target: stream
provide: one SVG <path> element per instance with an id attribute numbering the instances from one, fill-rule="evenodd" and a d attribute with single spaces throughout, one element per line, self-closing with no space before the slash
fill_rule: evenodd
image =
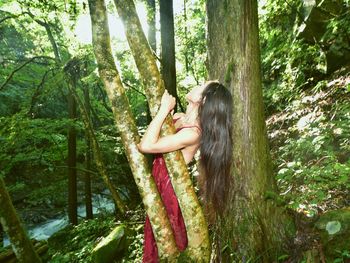
<path id="1" fill-rule="evenodd" d="M 30 226 L 29 224 L 26 228 L 30 238 L 34 238 L 38 240 L 45 240 L 49 238 L 53 234 L 68 225 L 68 214 L 63 215 L 63 214 L 55 218 L 49 219 L 39 224 L 34 225 Z M 103 211 L 112 212 L 114 211 L 114 202 L 109 198 L 107 198 L 105 194 L 97 194 L 92 196 L 93 215 L 96 215 Z M 77 214 L 78 212 L 78 218 L 85 218 L 86 215 L 85 204 L 83 204 L 78 207 Z M 4 232 L 4 247 L 10 244 L 9 239 Z"/>

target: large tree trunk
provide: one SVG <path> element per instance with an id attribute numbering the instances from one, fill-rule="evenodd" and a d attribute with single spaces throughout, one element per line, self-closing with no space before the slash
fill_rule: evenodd
<path id="1" fill-rule="evenodd" d="M 164 155 L 170 178 L 179 202 L 179 203 L 185 223 L 188 237 L 188 247 L 186 251 L 191 260 L 195 262 L 208 262 L 210 255 L 210 248 L 207 225 L 203 213 L 196 195 L 184 160 L 180 150 Z M 164 91 L 164 83 L 161 77 L 154 58 L 145 36 L 143 32 L 132 0 L 115 0 L 116 7 L 125 25 L 126 35 L 145 88 L 147 99 L 149 103 L 151 115 L 155 116 L 159 107 L 160 99 Z M 175 129 L 172 120 L 171 116 L 168 116 L 162 127 L 161 136 L 163 136 L 175 133 Z"/>
<path id="2" fill-rule="evenodd" d="M 12 248 L 19 262 L 28 263 L 40 263 L 41 261 L 38 255 L 35 251 L 31 241 L 28 237 L 26 232 L 22 226 L 19 218 L 16 213 L 15 208 L 14 208 L 9 195 L 6 189 L 6 187 L 3 179 L 0 175 L 0 223 L 3 227 L 9 238 L 11 242 Z"/>
<path id="3" fill-rule="evenodd" d="M 176 86 L 176 75 L 175 52 L 174 29 L 173 0 L 159 0 L 160 14 L 161 36 L 161 71 L 165 85 L 165 87 L 169 92 L 173 96 L 178 100 Z"/>
<path id="4" fill-rule="evenodd" d="M 138 151 L 137 144 L 140 140 L 135 123 L 124 88 L 114 62 L 110 42 L 110 37 L 108 28 L 107 13 L 104 0 L 89 0 L 89 6 L 92 25 L 93 44 L 95 56 L 98 64 L 98 68 L 100 76 L 103 82 L 110 101 L 111 102 L 115 123 L 121 135 L 122 140 L 130 166 L 144 204 L 147 213 L 151 221 L 158 247 L 159 256 L 161 260 L 166 260 L 173 261 L 178 253 L 168 218 L 149 168 L 146 158 Z"/>
<path id="5" fill-rule="evenodd" d="M 85 162 L 86 160 L 86 170 L 84 179 L 85 197 L 86 218 L 88 219 L 92 219 L 93 217 L 92 197 L 91 188 L 91 177 L 90 173 L 91 169 L 92 149 L 91 144 L 91 140 L 88 132 L 86 132 L 86 143 L 87 145 Z M 84 95 L 84 103 L 86 111 L 86 117 L 89 121 L 90 119 L 91 113 L 89 112 L 91 112 L 89 89 L 86 85 L 83 89 Z M 90 121 L 91 126 L 92 122 Z"/>
<path id="6" fill-rule="evenodd" d="M 230 208 L 228 215 L 223 218 L 221 224 L 221 246 L 228 246 L 227 252 L 236 255 L 234 259 L 239 261 L 254 260 L 261 262 L 273 262 L 278 254 L 282 251 L 285 238 L 291 234 L 288 230 L 292 230 L 293 226 L 287 226 L 289 220 L 275 204 L 273 199 L 267 200 L 267 196 L 276 196 L 276 185 L 272 171 L 265 124 L 261 82 L 259 41 L 258 40 L 257 0 L 243 0 L 223 1 L 207 0 L 208 30 L 208 42 L 209 73 L 210 79 L 218 79 L 229 88 L 233 96 L 233 164 L 234 187 L 229 200 Z"/>

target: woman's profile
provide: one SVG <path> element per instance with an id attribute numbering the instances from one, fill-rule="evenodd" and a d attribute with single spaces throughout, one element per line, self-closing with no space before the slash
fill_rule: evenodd
<path id="1" fill-rule="evenodd" d="M 196 152 L 200 149 L 200 168 L 199 183 L 201 195 L 206 213 L 210 221 L 217 216 L 223 214 L 225 210 L 225 202 L 231 182 L 230 170 L 232 158 L 232 97 L 229 91 L 223 85 L 216 81 L 208 81 L 204 85 L 193 88 L 186 96 L 188 105 L 185 113 L 176 113 L 173 117 L 176 130 L 175 134 L 163 137 L 159 136 L 162 125 L 166 117 L 173 109 L 175 105 L 175 99 L 166 90 L 161 99 L 161 105 L 158 112 L 149 125 L 138 147 L 141 152 L 156 154 L 153 164 L 152 173 L 167 213 L 174 234 L 176 245 L 180 251 L 185 250 L 188 244 L 185 226 L 179 205 L 170 180 L 162 154 L 173 151 L 181 150 L 186 164 L 190 163 Z M 158 253 L 156 243 L 148 216 L 146 218 L 144 233 L 144 249 L 143 262 L 158 262 Z"/>

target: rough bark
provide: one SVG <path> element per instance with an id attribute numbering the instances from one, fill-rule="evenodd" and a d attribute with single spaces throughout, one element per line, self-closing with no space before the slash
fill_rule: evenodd
<path id="1" fill-rule="evenodd" d="M 166 88 L 172 96 L 174 96 L 178 101 L 176 86 L 176 76 L 175 53 L 174 26 L 173 0 L 159 0 L 160 14 L 161 36 L 161 71 Z"/>
<path id="2" fill-rule="evenodd" d="M 3 178 L 0 175 L 0 222 L 9 238 L 11 243 L 12 248 L 19 262 L 28 263 L 40 263 L 41 260 L 36 252 L 35 253 L 34 247 L 22 225 L 18 216 L 17 216 L 16 212 L 6 188 Z"/>
<path id="3" fill-rule="evenodd" d="M 107 170 L 100 147 L 93 128 L 91 120 L 89 117 L 87 110 L 84 106 L 82 102 L 76 92 L 69 86 L 74 97 L 75 101 L 77 101 L 78 106 L 81 113 L 82 118 L 85 129 L 92 144 L 93 153 L 96 164 L 97 169 L 107 187 L 111 193 L 113 199 L 116 206 L 119 211 L 120 216 L 124 217 L 127 209 L 121 198 L 119 194 L 116 190 L 109 178 Z"/>
<path id="4" fill-rule="evenodd" d="M 92 24 L 93 46 L 100 76 L 104 84 L 107 94 L 112 106 L 115 123 L 120 133 L 127 157 L 136 183 L 143 201 L 144 206 L 152 224 L 158 247 L 159 256 L 161 260 L 174 260 L 178 253 L 168 218 L 165 209 L 162 204 L 161 199 L 152 176 L 145 156 L 140 153 L 137 148 L 137 144 L 140 140 L 133 116 L 118 72 L 113 59 L 110 42 L 105 4 L 103 0 L 89 0 L 90 13 Z"/>
<path id="5" fill-rule="evenodd" d="M 208 262 L 210 255 L 210 248 L 207 225 L 203 213 L 196 195 L 185 163 L 181 151 L 164 154 L 164 155 L 170 178 L 179 202 L 186 226 L 189 244 L 186 251 L 191 260 L 195 262 Z M 165 89 L 163 80 L 162 80 L 154 58 L 145 36 L 143 32 L 132 0 L 115 0 L 116 7 L 124 23 L 126 35 L 145 88 L 147 99 L 149 103 L 151 115 L 154 117 L 159 107 L 160 99 Z M 170 114 L 166 119 L 162 127 L 161 136 L 173 134 L 175 130 Z"/>
<path id="6" fill-rule="evenodd" d="M 89 132 L 86 132 L 86 145 L 87 143 L 86 157 L 85 162 L 86 160 L 86 170 L 84 178 L 85 192 L 85 196 L 86 218 L 88 219 L 92 219 L 93 217 L 92 197 L 91 188 L 91 177 L 90 175 L 92 154 L 91 140 L 89 134 Z M 90 101 L 89 90 L 87 86 L 86 85 L 83 89 L 84 93 L 84 101 L 86 112 L 82 112 L 82 115 L 86 114 L 85 118 L 90 121 L 89 122 L 92 130 L 92 124 L 90 118 Z M 85 130 L 90 130 L 90 127 L 85 127 Z"/>
<path id="7" fill-rule="evenodd" d="M 283 211 L 277 207 L 272 199 L 268 200 L 267 196 L 276 196 L 276 185 L 272 171 L 265 124 L 263 100 L 262 95 L 260 65 L 260 54 L 258 38 L 257 0 L 245 0 L 221 1 L 207 0 L 208 29 L 207 42 L 208 46 L 209 72 L 210 79 L 218 79 L 229 88 L 233 96 L 233 167 L 234 187 L 229 200 L 230 207 L 228 215 L 221 220 L 221 245 L 229 247 L 226 251 L 235 255 L 235 260 L 244 260 L 253 259 L 262 262 L 272 262 L 283 249 L 285 238 L 289 235 L 288 230 L 294 228 L 288 225 L 288 218 L 284 216 Z"/>
<path id="8" fill-rule="evenodd" d="M 149 27 L 148 32 L 148 41 L 152 49 L 155 54 L 157 53 L 156 36 L 156 4 L 155 0 L 147 0 L 147 18 Z"/>

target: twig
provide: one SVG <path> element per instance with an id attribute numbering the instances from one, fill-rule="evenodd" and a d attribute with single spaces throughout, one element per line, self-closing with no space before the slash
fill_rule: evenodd
<path id="1" fill-rule="evenodd" d="M 137 89 L 133 86 L 126 82 L 123 82 L 123 84 L 124 84 L 128 87 L 140 94 L 146 98 L 146 95 Z"/>

